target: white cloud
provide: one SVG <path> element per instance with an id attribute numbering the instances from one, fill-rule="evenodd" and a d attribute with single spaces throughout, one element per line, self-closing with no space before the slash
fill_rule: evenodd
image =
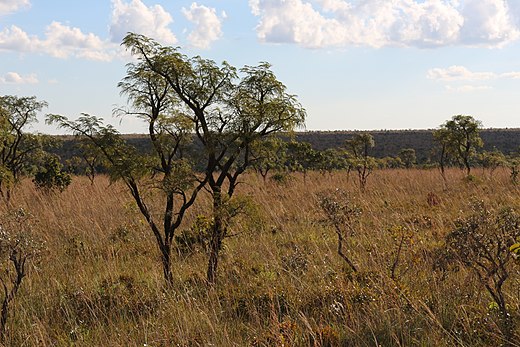
<path id="1" fill-rule="evenodd" d="M 37 77 L 35 74 L 31 74 L 23 76 L 15 72 L 9 72 L 4 75 L 5 76 L 0 76 L 0 84 L 36 84 L 39 82 Z"/>
<path id="2" fill-rule="evenodd" d="M 92 33 L 83 33 L 81 29 L 54 21 L 46 27 L 43 36 L 31 35 L 16 25 L 3 28 L 0 32 L 0 51 L 8 51 L 12 52 L 44 54 L 59 58 L 67 58 L 72 57 L 98 61 L 109 61 L 116 57 L 128 56 L 119 45 L 123 37 L 130 31 L 140 33 L 151 37 L 165 44 L 171 44 L 176 42 L 176 38 L 167 26 L 173 21 L 171 15 L 158 5 L 147 7 L 139 0 L 131 0 L 128 4 L 122 0 L 112 0 L 112 16 L 110 26 L 110 39 L 103 39 Z M 0 15 L 8 9 L 12 11 L 22 6 L 30 5 L 29 0 L 0 0 Z"/>
<path id="3" fill-rule="evenodd" d="M 172 17 L 161 5 L 156 5 L 148 7 L 140 0 L 132 0 L 128 3 L 121 0 L 112 0 L 112 17 L 110 27 L 110 37 L 111 41 L 119 44 L 128 32 L 133 32 L 151 37 L 160 42 L 167 44 L 173 44 L 178 41 L 175 36 L 168 26 L 174 21 Z"/>
<path id="4" fill-rule="evenodd" d="M 427 78 L 436 80 L 451 81 L 458 81 L 463 80 L 468 81 L 487 80 L 496 78 L 498 76 L 494 73 L 490 72 L 473 72 L 469 70 L 463 66 L 451 66 L 445 69 L 441 68 L 436 68 L 432 69 L 427 72 Z"/>
<path id="5" fill-rule="evenodd" d="M 520 79 L 520 72 L 516 72 L 514 71 L 505 73 L 485 72 L 473 72 L 463 66 L 454 65 L 447 68 L 436 68 L 430 69 L 427 73 L 427 79 L 446 81 L 454 82 L 455 81 L 478 81 L 498 79 Z"/>
<path id="6" fill-rule="evenodd" d="M 504 79 L 520 79 L 520 72 L 515 72 L 515 71 L 503 73 L 489 72 L 473 72 L 463 66 L 458 66 L 454 65 L 447 68 L 435 68 L 428 71 L 426 76 L 429 79 L 440 81 L 449 82 L 449 85 L 445 85 L 445 89 L 448 91 L 461 93 L 479 91 L 492 89 L 492 87 L 487 85 L 483 85 L 483 81 L 494 81 Z"/>
<path id="7" fill-rule="evenodd" d="M 107 51 L 107 44 L 97 36 L 91 33 L 87 34 L 82 33 L 80 29 L 66 26 L 58 22 L 53 22 L 47 27 L 45 32 L 46 40 L 42 42 L 43 51 L 55 57 L 62 58 L 66 58 L 70 56 L 74 56 L 91 60 L 109 61 L 112 57 Z"/>
<path id="8" fill-rule="evenodd" d="M 510 14 L 512 19 L 516 24 L 517 27 L 520 27 L 520 1 L 516 0 L 506 0 L 507 6 L 509 10 L 509 14 Z"/>
<path id="9" fill-rule="evenodd" d="M 217 40 L 222 36 L 221 23 L 221 19 L 216 13 L 216 9 L 200 5 L 195 2 L 191 4 L 190 9 L 183 8 L 182 12 L 189 21 L 195 24 L 195 28 L 188 36 L 188 40 L 194 47 L 206 49 L 210 47 L 211 43 Z M 222 14 L 222 19 L 225 19 L 227 15 L 224 11 Z"/>
<path id="10" fill-rule="evenodd" d="M 374 47 L 395 46 L 434 47 L 438 46 L 461 45 L 495 47 L 504 45 L 520 37 L 520 13 L 513 13 L 520 8 L 517 0 L 368 0 L 248 0 L 253 14 L 259 17 L 259 22 L 256 28 L 259 39 L 265 42 L 293 43 L 312 48 L 331 47 L 342 47 L 350 45 L 366 45 Z"/>
<path id="11" fill-rule="evenodd" d="M 0 16 L 12 13 L 17 11 L 23 8 L 27 8 L 31 5 L 29 0 L 0 0 Z"/>
<path id="12" fill-rule="evenodd" d="M 46 27 L 43 40 L 36 36 L 30 36 L 20 28 L 14 25 L 0 32 L 0 51 L 12 51 L 22 53 L 36 53 L 47 54 L 59 58 L 63 58 L 74 57 L 100 61 L 108 61 L 118 54 L 119 46 L 106 41 L 91 33 L 85 34 L 78 28 L 71 27 L 57 22 L 53 22 Z"/>
<path id="13" fill-rule="evenodd" d="M 520 72 L 508 72 L 500 75 L 500 77 L 510 79 L 520 79 Z"/>
<path id="14" fill-rule="evenodd" d="M 465 0 L 465 4 L 461 11 L 465 19 L 463 27 L 461 29 L 461 42 L 464 44 L 480 46 L 502 46 L 519 38 L 520 34 L 518 24 L 513 21 L 513 13 L 504 0 Z"/>
<path id="15" fill-rule="evenodd" d="M 447 86 L 445 87 L 447 91 L 453 92 L 464 93 L 489 90 L 493 89 L 489 86 L 482 86 L 466 85 L 462 85 L 464 86 L 459 86 L 455 87 L 451 86 Z"/>

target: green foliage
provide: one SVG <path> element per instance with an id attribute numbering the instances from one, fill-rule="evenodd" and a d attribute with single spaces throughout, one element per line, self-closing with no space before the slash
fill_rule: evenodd
<path id="1" fill-rule="evenodd" d="M 440 158 L 441 170 L 443 170 L 445 164 L 449 157 L 458 161 L 461 167 L 465 168 L 467 175 L 470 175 L 472 161 L 475 157 L 477 148 L 483 147 L 483 142 L 479 133 L 482 126 L 481 122 L 470 116 L 462 115 L 456 115 L 450 120 L 441 125 L 440 129 L 434 131 L 434 137 L 441 148 L 440 153 Z"/>
<path id="2" fill-rule="evenodd" d="M 406 168 L 411 168 L 415 166 L 417 161 L 416 156 L 415 150 L 412 148 L 406 148 L 401 150 L 400 151 L 398 155 L 398 156 L 401 160 L 403 164 Z"/>
<path id="3" fill-rule="evenodd" d="M 137 59 L 127 65 L 127 74 L 119 84 L 122 94 L 128 97 L 129 108 L 116 110 L 121 115 L 137 116 L 147 122 L 150 140 L 153 146 L 153 155 L 142 156 L 131 146 L 126 143 L 113 127 L 104 125 L 101 119 L 90 115 L 84 115 L 74 122 L 60 115 L 48 115 L 48 122 L 73 131 L 77 135 L 88 139 L 105 157 L 111 178 L 123 180 L 127 186 L 156 238 L 162 257 L 165 276 L 170 283 L 173 279 L 170 268 L 170 251 L 175 231 L 180 225 L 186 211 L 194 203 L 199 191 L 208 185 L 212 193 L 214 227 L 212 233 L 210 259 L 216 259 L 228 227 L 223 196 L 231 198 L 238 183 L 239 176 L 259 158 L 259 142 L 270 135 L 282 131 L 289 132 L 302 125 L 306 114 L 294 95 L 287 94 L 285 86 L 276 78 L 269 63 L 261 63 L 257 66 L 245 66 L 239 70 L 224 61 L 220 66 L 213 61 L 197 56 L 190 58 L 180 53 L 177 48 L 163 46 L 152 39 L 142 35 L 129 33 L 122 43 Z M 165 198 L 162 216 L 149 208 L 142 193 L 145 178 L 161 188 Z M 192 138 L 192 134 L 196 135 L 203 148 L 191 162 L 185 159 L 184 150 Z M 196 177 L 193 167 L 196 163 L 200 165 L 202 174 Z M 227 182 L 227 193 L 221 190 Z M 156 218 L 162 218 L 162 224 L 156 223 Z"/>
<path id="4" fill-rule="evenodd" d="M 69 186 L 72 180 L 70 174 L 65 171 L 62 164 L 60 163 L 59 158 L 53 155 L 47 155 L 44 159 L 43 164 L 39 168 L 34 177 L 33 181 L 36 187 L 43 190 L 48 192 L 56 190 L 63 191 Z"/>
<path id="5" fill-rule="evenodd" d="M 309 169 L 313 169 L 319 162 L 319 153 L 313 149 L 309 143 L 303 142 L 292 141 L 287 144 L 287 152 L 288 150 L 286 166 L 290 172 L 302 172 L 305 174 Z"/>
<path id="6" fill-rule="evenodd" d="M 287 152 L 286 154 L 287 147 L 286 143 L 278 137 L 273 136 L 269 136 L 261 140 L 254 142 L 252 148 L 252 166 L 263 178 L 265 180 L 269 172 L 273 171 L 277 171 L 279 172 L 284 170 L 284 164 L 286 160 Z"/>
<path id="7" fill-rule="evenodd" d="M 47 102 L 39 101 L 34 97 L 0 96 L 0 188 L 0 192 L 8 198 L 10 195 L 10 189 L 17 181 L 29 164 L 30 158 L 35 152 L 43 148 L 43 141 L 48 138 L 43 136 L 26 133 L 26 128 L 38 120 L 36 118 L 37 112 L 47 106 Z"/>
<path id="8" fill-rule="evenodd" d="M 44 248 L 42 243 L 38 241 L 33 237 L 32 216 L 22 209 L 11 212 L 3 216 L 0 220 L 0 265 L 1 263 L 0 279 L 3 289 L 1 298 L 2 302 L 2 309 L 0 313 L 0 341 L 3 343 L 6 337 L 6 327 L 8 316 L 11 310 L 11 304 L 17 295 L 23 280 L 27 274 L 27 267 L 30 262 L 37 261 L 39 256 Z"/>
<path id="9" fill-rule="evenodd" d="M 291 175 L 286 172 L 275 172 L 270 178 L 270 180 L 278 184 L 283 185 L 287 185 L 293 178 Z"/>
<path id="10" fill-rule="evenodd" d="M 375 143 L 373 137 L 368 133 L 363 133 L 359 134 L 356 134 L 350 139 L 346 141 L 347 150 L 352 154 L 352 166 L 356 169 L 358 174 L 359 184 L 361 191 L 365 191 L 368 177 L 377 166 L 377 161 L 372 157 L 369 154 L 370 149 L 374 147 Z"/>
<path id="11" fill-rule="evenodd" d="M 506 158 L 507 162 L 507 166 L 510 170 L 510 175 L 511 181 L 515 186 L 518 182 L 518 177 L 520 173 L 520 157 L 518 154 L 515 154 L 511 155 Z"/>
<path id="12" fill-rule="evenodd" d="M 507 164 L 507 159 L 505 155 L 496 148 L 492 151 L 484 151 L 478 155 L 478 159 L 483 169 L 488 169 L 491 175 L 498 167 L 505 167 Z"/>
<path id="13" fill-rule="evenodd" d="M 113 126 L 104 124 L 102 118 L 87 114 L 83 114 L 75 121 L 71 121 L 66 117 L 60 115 L 48 114 L 46 122 L 49 124 L 56 124 L 60 127 L 71 131 L 84 141 L 89 141 L 88 151 L 98 151 L 103 154 L 110 177 L 114 181 L 121 179 L 125 180 L 129 178 L 138 179 L 151 172 L 150 164 L 150 159 L 139 155 L 137 150 L 133 147 L 127 144 L 120 134 Z"/>
<path id="14" fill-rule="evenodd" d="M 498 307 L 500 323 L 500 327 L 506 341 L 511 341 L 512 337 L 513 322 L 510 315 L 503 290 L 503 286 L 512 273 L 511 266 L 516 243 L 520 236 L 520 217 L 512 208 L 504 208 L 498 211 L 490 210 L 480 201 L 475 201 L 473 205 L 473 214 L 465 218 L 461 218 L 455 222 L 456 228 L 446 238 L 447 247 L 458 260 L 465 266 L 473 270 L 479 280 L 485 287 Z"/>
<path id="15" fill-rule="evenodd" d="M 352 200 L 347 192 L 341 189 L 337 189 L 333 191 L 326 191 L 318 194 L 318 204 L 325 215 L 328 223 L 333 227 L 337 235 L 338 239 L 337 253 L 347 264 L 353 272 L 358 272 L 357 268 L 349 257 L 344 251 L 344 244 L 347 238 L 355 232 L 355 224 L 357 223 L 362 211 Z"/>
<path id="16" fill-rule="evenodd" d="M 198 215 L 189 229 L 182 230 L 175 238 L 177 249 L 180 255 L 186 256 L 190 255 L 200 249 L 207 253 L 209 237 L 213 224 L 212 220 L 203 215 Z"/>
<path id="17" fill-rule="evenodd" d="M 343 170 L 348 168 L 350 164 L 348 152 L 342 149 L 329 148 L 323 151 L 318 152 L 318 161 L 315 168 L 322 172 L 326 172 L 331 173 L 336 170 Z"/>
<path id="18" fill-rule="evenodd" d="M 219 252 L 224 238 L 227 233 L 227 226 L 224 222 L 225 216 L 221 216 L 223 205 L 223 196 L 232 197 L 240 176 L 254 161 L 254 151 L 255 143 L 272 134 L 284 131 L 290 132 L 304 123 L 306 113 L 294 96 L 287 93 L 286 88 L 275 76 L 269 63 L 263 62 L 256 66 L 245 66 L 239 70 L 224 61 L 220 66 L 213 61 L 197 56 L 190 58 L 180 53 L 177 48 L 163 46 L 153 40 L 142 35 L 131 33 L 123 39 L 123 44 L 136 58 L 139 63 L 130 65 L 128 72 L 131 81 L 156 80 L 159 92 L 154 95 L 156 101 L 160 101 L 162 95 L 167 95 L 171 91 L 173 102 L 169 113 L 187 118 L 203 148 L 203 156 L 200 161 L 204 167 L 205 178 L 201 182 L 200 188 L 207 183 L 213 198 L 213 217 L 215 225 L 212 232 L 210 244 L 211 248 L 208 267 L 208 282 L 215 283 Z M 133 86 L 129 94 L 124 86 L 123 91 L 128 94 L 137 109 L 145 102 L 133 96 Z M 227 182 L 227 191 L 223 192 L 223 185 Z M 160 151 L 160 146 L 154 143 L 156 150 Z M 136 78 L 134 71 L 139 73 Z M 157 119 L 154 115 L 150 120 Z M 151 136 L 153 142 L 153 130 Z"/>

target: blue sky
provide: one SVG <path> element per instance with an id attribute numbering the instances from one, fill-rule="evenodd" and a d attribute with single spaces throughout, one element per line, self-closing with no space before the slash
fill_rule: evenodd
<path id="1" fill-rule="evenodd" d="M 126 101 L 119 96 L 117 84 L 125 75 L 125 64 L 130 58 L 119 45 L 126 31 L 138 32 L 154 38 L 163 44 L 178 46 L 188 55 L 200 55 L 220 62 L 225 60 L 238 67 L 268 61 L 292 94 L 296 94 L 308 113 L 307 126 L 308 130 L 385 129 L 414 129 L 435 128 L 455 114 L 469 114 L 482 121 L 485 127 L 519 127 L 520 92 L 520 0 L 201 0 L 196 2 L 180 0 L 111 0 L 77 1 L 53 0 L 0 0 L 0 95 L 34 95 L 50 104 L 44 113 L 58 113 L 74 118 L 85 112 L 103 117 L 123 132 L 145 132 L 140 120 L 112 118 L 112 110 Z M 55 133 L 56 129 L 43 125 L 43 113 L 40 122 L 32 130 Z"/>

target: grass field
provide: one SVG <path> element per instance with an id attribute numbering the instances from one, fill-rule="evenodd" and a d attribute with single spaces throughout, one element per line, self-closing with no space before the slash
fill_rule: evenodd
<path id="1" fill-rule="evenodd" d="M 93 187 L 84 177 L 75 177 L 71 186 L 63 193 L 50 195 L 35 190 L 30 180 L 23 183 L 14 191 L 12 208 L 23 208 L 34 216 L 31 229 L 34 237 L 45 242 L 45 249 L 38 262 L 31 266 L 10 311 L 5 346 L 455 346 L 498 346 L 503 342 L 491 297 L 471 270 L 456 264 L 445 269 L 436 266 L 446 235 L 454 229 L 456 219 L 470 214 L 470 204 L 477 199 L 494 211 L 506 206 L 520 210 L 520 188 L 511 184 L 508 172 L 498 170 L 492 175 L 476 171 L 476 180 L 466 181 L 459 170 L 448 171 L 448 183 L 444 184 L 438 171 L 411 170 L 377 170 L 369 179 L 366 193 L 360 193 L 353 175 L 309 173 L 304 183 L 303 176 L 296 176 L 285 185 L 262 181 L 258 175 L 247 174 L 239 192 L 250 204 L 250 214 L 238 217 L 232 227 L 233 235 L 225 240 L 216 288 L 208 287 L 205 282 L 207 257 L 202 246 L 179 250 L 173 264 L 174 288 L 165 287 L 157 248 L 153 237 L 124 186 L 119 183 L 109 184 L 107 177 L 98 177 Z M 350 202 L 362 212 L 353 224 L 353 232 L 346 240 L 345 249 L 359 271 L 354 274 L 336 252 L 337 236 L 320 209 L 317 194 L 336 189 L 346 190 Z M 520 324 L 520 264 L 512 264 L 504 290 L 513 320 Z M 210 216 L 210 198 L 204 194 L 185 219 L 182 229 L 188 230 L 199 216 Z M 8 212 L 4 202 L 1 210 Z M 150 198 L 159 193 L 149 192 Z"/>

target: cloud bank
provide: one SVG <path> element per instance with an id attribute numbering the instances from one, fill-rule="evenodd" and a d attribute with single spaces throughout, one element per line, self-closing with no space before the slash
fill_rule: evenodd
<path id="1" fill-rule="evenodd" d="M 161 5 L 153 5 L 148 7 L 140 0 L 133 0 L 128 3 L 121 0 L 112 0 L 112 17 L 110 25 L 110 38 L 112 42 L 119 44 L 128 32 L 136 32 L 151 37 L 164 44 L 173 44 L 177 42 L 177 39 L 173 32 L 169 29 L 169 25 L 174 21 L 172 17 Z"/>
<path id="2" fill-rule="evenodd" d="M 260 19 L 256 29 L 258 38 L 263 42 L 278 43 L 292 43 L 311 48 L 358 46 L 382 47 L 386 46 L 417 47 L 423 48 L 456 45 L 490 47 L 500 47 L 518 39 L 520 35 L 520 5 L 518 0 L 353 0 L 248 0 L 252 13 Z"/>
<path id="3" fill-rule="evenodd" d="M 177 43 L 177 38 L 169 27 L 173 22 L 173 17 L 160 5 L 147 6 L 140 0 L 112 0 L 112 9 L 108 32 L 108 38 L 103 39 L 92 33 L 84 33 L 81 29 L 55 21 L 48 25 L 42 36 L 31 35 L 18 26 L 4 27 L 0 32 L 0 52 L 5 51 L 48 55 L 58 58 L 78 58 L 97 61 L 110 61 L 125 54 L 119 45 L 125 35 L 129 32 L 136 32 L 153 38 L 162 44 L 171 45 Z M 183 8 L 182 13 L 194 26 L 193 30 L 188 34 L 187 39 L 192 46 L 205 49 L 222 36 L 222 21 L 226 16 L 224 12 L 219 16 L 214 8 L 198 5 L 195 1 L 188 9 Z M 0 15 L 13 12 L 21 8 L 30 6 L 29 0 L 5 0 L 0 3 Z"/>
<path id="4" fill-rule="evenodd" d="M 190 44 L 198 48 L 206 49 L 210 47 L 211 43 L 219 39 L 222 35 L 221 25 L 222 26 L 221 20 L 225 18 L 225 12 L 220 18 L 217 14 L 215 9 L 200 5 L 195 2 L 193 2 L 189 9 L 183 8 L 182 12 L 186 19 L 195 24 L 194 30 L 190 32 L 187 38 Z"/>
<path id="5" fill-rule="evenodd" d="M 520 79 L 520 72 L 508 72 L 504 73 L 486 72 L 473 72 L 463 66 L 454 65 L 447 68 L 438 68 L 430 69 L 427 73 L 427 78 L 434 80 L 447 81 L 479 81 L 499 79 Z"/>
<path id="6" fill-rule="evenodd" d="M 5 76 L 0 76 L 0 84 L 36 84 L 39 82 L 37 77 L 35 74 L 31 74 L 23 76 L 15 72 L 9 72 L 4 75 Z"/>
<path id="7" fill-rule="evenodd" d="M 0 3 L 0 16 L 5 15 L 19 11 L 20 9 L 27 8 L 31 5 L 29 0 L 1 0 Z"/>
<path id="8" fill-rule="evenodd" d="M 21 28 L 15 25 L 3 29 L 0 33 L 0 51 L 9 51 L 23 53 L 45 54 L 53 57 L 65 59 L 70 57 L 98 61 L 110 61 L 123 54 L 119 44 L 127 32 L 138 32 L 152 37 L 165 44 L 174 44 L 177 40 L 175 36 L 167 26 L 173 21 L 171 16 L 159 5 L 147 7 L 139 0 L 133 0 L 128 3 L 118 0 L 112 0 L 112 14 L 109 29 L 109 39 L 103 39 L 92 33 L 85 33 L 79 28 L 67 25 L 54 21 L 46 27 L 43 36 L 30 35 Z M 28 6 L 28 1 L 9 1 L 1 3 L 0 10 L 8 7 L 13 10 L 23 5 Z"/>
<path id="9" fill-rule="evenodd" d="M 0 51 L 13 51 L 21 53 L 33 53 L 46 54 L 58 58 L 65 58 L 74 57 L 100 61 L 106 61 L 111 60 L 114 50 L 119 47 L 110 45 L 92 33 L 85 34 L 78 28 L 73 27 L 57 22 L 53 22 L 45 28 L 44 38 L 40 38 L 36 36 L 28 34 L 17 26 L 13 25 L 0 31 Z"/>

